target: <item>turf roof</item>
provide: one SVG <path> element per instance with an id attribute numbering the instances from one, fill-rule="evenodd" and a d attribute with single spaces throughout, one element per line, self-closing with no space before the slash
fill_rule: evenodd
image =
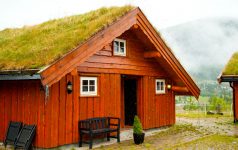
<path id="1" fill-rule="evenodd" d="M 222 75 L 238 75 L 238 52 L 234 53 L 229 61 L 226 65 L 222 73 Z"/>
<path id="2" fill-rule="evenodd" d="M 103 8 L 83 14 L 48 21 L 44 23 L 38 25 L 20 28 L 21 29 L 6 29 L 0 32 L 0 70 L 14 70 L 35 69 L 39 69 L 44 67 L 50 64 L 60 58 L 67 53 L 88 39 L 99 31 L 103 29 L 125 14 L 126 13 L 134 8 L 133 6 L 125 6 L 121 7 L 117 7 Z"/>

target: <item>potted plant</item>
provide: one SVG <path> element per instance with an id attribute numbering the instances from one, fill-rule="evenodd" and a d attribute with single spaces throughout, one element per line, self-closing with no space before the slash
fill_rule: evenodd
<path id="1" fill-rule="evenodd" d="M 143 131 L 143 130 L 140 120 L 138 116 L 135 116 L 134 118 L 133 129 L 133 133 L 134 143 L 137 144 L 142 144 L 144 142 L 144 138 L 145 134 Z"/>

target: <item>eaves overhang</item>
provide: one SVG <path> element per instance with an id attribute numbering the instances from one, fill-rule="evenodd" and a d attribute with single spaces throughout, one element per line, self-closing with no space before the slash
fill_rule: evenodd
<path id="1" fill-rule="evenodd" d="M 238 75 L 219 75 L 217 79 L 219 83 L 224 82 L 238 82 Z"/>
<path id="2" fill-rule="evenodd" d="M 1 70 L 0 73 L 0 80 L 27 80 L 40 80 L 41 78 L 39 73 L 37 73 L 41 70 L 37 69 L 29 69 L 27 70 Z"/>

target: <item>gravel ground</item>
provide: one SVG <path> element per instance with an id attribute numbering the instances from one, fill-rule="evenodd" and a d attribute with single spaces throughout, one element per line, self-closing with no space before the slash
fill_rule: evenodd
<path id="1" fill-rule="evenodd" d="M 180 124 L 189 123 L 201 129 L 206 131 L 206 130 L 211 133 L 216 134 L 227 135 L 234 136 L 238 136 L 238 123 L 236 126 L 233 122 L 233 118 L 231 117 L 223 117 L 205 118 L 191 118 L 181 117 L 177 117 L 176 122 L 176 124 Z"/>

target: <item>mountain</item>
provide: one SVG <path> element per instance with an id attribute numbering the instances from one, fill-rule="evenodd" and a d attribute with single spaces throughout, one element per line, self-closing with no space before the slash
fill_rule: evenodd
<path id="1" fill-rule="evenodd" d="M 227 62 L 235 51 L 238 51 L 238 18 L 207 18 L 190 22 L 167 28 L 160 30 L 160 32 L 167 44 L 173 51 L 181 63 L 185 68 L 192 76 L 196 81 L 201 80 L 211 80 L 215 81 L 217 77 L 220 73 Z"/>

